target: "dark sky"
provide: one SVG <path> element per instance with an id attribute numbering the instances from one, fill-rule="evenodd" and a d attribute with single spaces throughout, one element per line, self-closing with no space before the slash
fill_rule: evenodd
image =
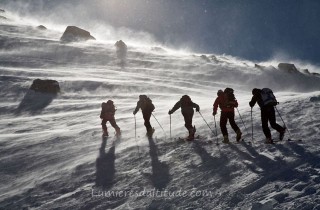
<path id="1" fill-rule="evenodd" d="M 300 59 L 320 65 L 320 1 L 316 0 L 90 0 L 43 0 L 43 4 L 39 4 L 40 0 L 28 0 L 20 1 L 10 0 L 10 2 L 18 2 L 31 3 L 27 9 L 31 11 L 60 12 L 57 8 L 61 8 L 61 5 L 69 5 L 68 9 L 74 7 L 74 11 L 67 11 L 71 13 L 85 10 L 86 15 L 94 19 L 107 22 L 116 27 L 128 27 L 134 29 L 146 31 L 154 35 L 160 41 L 169 45 L 179 47 L 187 46 L 197 52 L 227 54 L 258 61 L 266 60 L 280 53 L 284 54 L 293 59 Z M 73 13 L 75 18 L 77 13 Z"/>

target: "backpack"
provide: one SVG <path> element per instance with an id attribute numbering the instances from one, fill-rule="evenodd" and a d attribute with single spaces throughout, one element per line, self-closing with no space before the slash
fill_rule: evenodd
<path id="1" fill-rule="evenodd" d="M 261 90 L 262 107 L 263 106 L 269 105 L 276 106 L 278 103 L 275 96 L 274 95 L 271 89 L 267 88 L 264 88 L 262 89 Z"/>
<path id="2" fill-rule="evenodd" d="M 188 95 L 183 95 L 181 99 L 180 98 L 181 106 L 181 107 L 185 107 L 192 106 L 193 103 L 191 99 Z"/>
<path id="3" fill-rule="evenodd" d="M 114 116 L 116 110 L 114 104 L 112 100 L 108 100 L 107 103 L 102 103 L 101 108 L 102 108 L 100 116 L 100 118 L 106 118 L 108 119 Z"/>
<path id="4" fill-rule="evenodd" d="M 231 88 L 227 88 L 223 91 L 224 95 L 224 103 L 226 107 L 231 107 L 229 103 L 229 102 L 237 100 L 236 99 L 236 97 L 235 97 L 233 92 L 235 91 Z"/>
<path id="5" fill-rule="evenodd" d="M 153 104 L 151 99 L 145 95 L 140 95 L 141 107 L 142 110 L 146 110 L 152 112 L 155 108 Z"/>

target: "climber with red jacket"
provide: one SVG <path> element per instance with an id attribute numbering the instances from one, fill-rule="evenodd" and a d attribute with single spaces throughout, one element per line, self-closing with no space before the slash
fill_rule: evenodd
<path id="1" fill-rule="evenodd" d="M 236 123 L 234 117 L 235 119 L 234 108 L 238 107 L 238 103 L 235 97 L 233 92 L 234 92 L 232 88 L 226 88 L 224 91 L 220 90 L 217 93 L 218 96 L 215 101 L 213 105 L 213 116 L 217 115 L 217 111 L 218 105 L 221 110 L 220 123 L 220 125 L 221 131 L 223 135 L 223 143 L 229 143 L 228 133 L 226 125 L 227 125 L 228 119 L 232 128 L 236 133 L 236 141 L 239 142 L 241 138 L 242 134 L 242 133 Z"/>

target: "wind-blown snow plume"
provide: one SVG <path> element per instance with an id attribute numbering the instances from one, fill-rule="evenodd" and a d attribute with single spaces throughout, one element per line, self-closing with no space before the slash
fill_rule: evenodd
<path id="1" fill-rule="evenodd" d="M 54 28 L 43 31 L 36 28 L 37 24 L 25 22 L 16 17 L 18 13 L 24 18 L 30 17 L 18 11 L 13 12 L 9 10 L 14 3 L 6 1 L 6 12 L 13 18 L 0 24 L 0 209 L 142 209 L 233 209 L 237 208 L 250 209 L 319 209 L 319 135 L 320 129 L 319 98 L 320 78 L 316 75 L 297 72 L 291 73 L 281 70 L 272 62 L 261 63 L 255 67 L 254 62 L 226 55 L 212 54 L 203 55 L 161 46 L 122 29 L 104 40 L 102 33 L 93 34 L 98 40 L 78 43 L 60 43 L 62 32 Z M 181 113 L 177 110 L 171 117 L 171 128 L 168 112 L 181 96 L 187 94 L 200 105 L 201 113 L 213 129 L 212 104 L 218 89 L 234 88 L 239 104 L 239 110 L 248 130 L 251 123 L 251 110 L 248 104 L 251 98 L 251 89 L 255 87 L 268 87 L 273 89 L 279 102 L 278 108 L 294 140 L 302 137 L 303 142 L 285 142 L 274 145 L 265 145 L 261 125 L 259 108 L 253 107 L 254 144 L 236 144 L 224 145 L 206 144 L 207 140 L 221 141 L 222 137 L 219 130 L 219 120 L 217 115 L 218 137 L 214 136 L 198 113 L 194 114 L 193 122 L 201 139 L 192 143 L 178 142 L 177 138 L 187 134 Z M 141 112 L 136 114 L 136 124 L 132 113 L 140 94 L 147 94 L 156 106 L 154 114 L 164 130 L 151 118 L 151 123 L 155 130 L 153 138 L 144 137 L 146 132 Z M 102 138 L 100 114 L 101 103 L 113 99 L 117 110 L 115 116 L 123 134 L 120 139 L 113 137 L 113 128 L 108 124 L 110 137 Z M 36 78 L 56 80 L 59 84 L 60 93 L 56 95 L 28 89 Z M 118 61 L 113 40 L 120 39 L 119 31 L 124 34 L 124 40 L 128 46 L 126 61 Z M 57 9 L 72 2 L 45 1 L 37 6 L 45 12 L 48 5 L 54 6 L 53 10 L 57 15 L 56 19 L 47 21 L 57 25 L 66 24 L 57 22 L 61 17 Z M 244 128 L 236 116 L 237 121 L 247 142 L 251 140 L 251 133 Z M 160 197 L 153 195 L 155 191 L 174 194 Z M 235 134 L 229 127 L 229 138 L 234 143 Z M 30 5 L 24 11 L 34 11 L 32 1 L 26 1 Z M 101 30 L 88 22 L 86 29 Z M 125 192 L 130 194 L 118 196 L 112 193 Z M 306 67 L 297 64 L 298 71 Z M 168 139 L 170 127 L 173 139 Z M 278 138 L 278 133 L 272 132 L 273 138 Z M 39 22 L 40 12 L 34 15 Z M 318 72 L 318 67 L 313 67 L 312 72 Z M 96 3 L 99 7 L 106 3 Z M 134 41 L 138 36 L 140 41 Z"/>

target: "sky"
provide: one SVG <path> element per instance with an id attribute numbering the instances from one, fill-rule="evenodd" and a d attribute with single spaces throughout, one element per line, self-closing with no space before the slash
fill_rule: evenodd
<path id="1" fill-rule="evenodd" d="M 259 1 L 253 0 L 93 0 L 89 1 L 84 0 L 2 0 L 4 6 L 18 7 L 15 10 L 23 14 L 50 16 L 54 20 L 62 22 L 75 20 L 88 21 L 96 21 L 100 23 L 105 23 L 118 28 L 124 27 L 129 29 L 147 32 L 153 35 L 157 41 L 172 47 L 188 48 L 200 53 L 214 53 L 231 55 L 255 61 L 263 61 L 281 56 L 285 58 L 302 60 L 316 64 L 320 64 L 320 26 L 320 0 L 263 0 Z"/>

